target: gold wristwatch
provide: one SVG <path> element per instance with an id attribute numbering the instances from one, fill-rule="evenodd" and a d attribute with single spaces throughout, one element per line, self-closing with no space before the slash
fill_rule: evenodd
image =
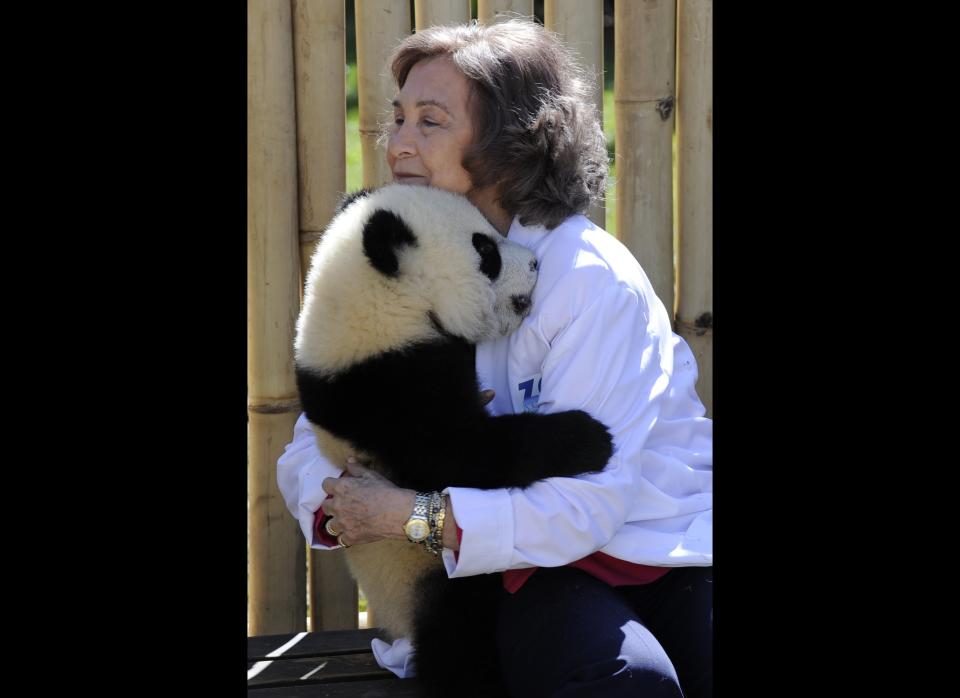
<path id="1" fill-rule="evenodd" d="M 421 543 L 426 540 L 430 532 L 430 528 L 427 514 L 431 494 L 423 492 L 417 492 L 414 506 L 412 514 L 403 527 L 404 533 L 411 542 L 417 543 Z"/>

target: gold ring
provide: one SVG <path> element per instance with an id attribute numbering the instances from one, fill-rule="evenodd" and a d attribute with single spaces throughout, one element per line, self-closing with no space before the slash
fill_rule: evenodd
<path id="1" fill-rule="evenodd" d="M 342 548 L 346 548 L 351 547 L 343 541 L 343 534 L 341 534 L 337 536 L 338 545 L 339 544 Z"/>
<path id="2" fill-rule="evenodd" d="M 340 535 L 331 528 L 332 518 L 327 521 L 325 525 L 325 529 L 327 533 L 334 537 L 338 537 L 336 536 Z"/>

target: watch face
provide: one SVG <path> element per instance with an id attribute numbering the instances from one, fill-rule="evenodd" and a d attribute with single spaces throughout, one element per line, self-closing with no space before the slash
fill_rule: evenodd
<path id="1" fill-rule="evenodd" d="M 405 531 L 408 537 L 412 540 L 418 542 L 426 539 L 429 534 L 429 525 L 427 521 L 417 519 L 407 522 L 405 527 Z"/>

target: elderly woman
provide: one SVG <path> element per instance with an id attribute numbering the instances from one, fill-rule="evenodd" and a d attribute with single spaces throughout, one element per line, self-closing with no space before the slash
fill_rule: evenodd
<path id="1" fill-rule="evenodd" d="M 476 347 L 476 366 L 481 386 L 492 391 L 491 413 L 584 409 L 610 429 L 616 452 L 602 472 L 570 478 L 549 478 L 524 489 L 483 490 L 449 486 L 437 498 L 445 509 L 442 557 L 449 578 L 502 572 L 505 591 L 497 620 L 497 643 L 504 683 L 512 696 L 710 696 L 712 689 L 712 425 L 695 391 L 696 363 L 688 347 L 672 330 L 670 316 L 630 252 L 582 214 L 603 192 L 607 167 L 604 138 L 584 80 L 571 55 L 555 36 L 531 21 L 515 20 L 499 24 L 435 27 L 410 36 L 396 48 L 390 63 L 398 88 L 386 154 L 395 181 L 428 185 L 467 195 L 501 234 L 535 252 L 540 270 L 531 313 L 514 334 Z M 329 463 L 320 454 L 303 415 L 278 465 L 279 487 L 313 549 L 360 545 L 385 538 L 403 539 L 419 493 L 398 487 L 357 463 Z M 403 677 L 409 642 L 375 648 L 379 662 Z"/>

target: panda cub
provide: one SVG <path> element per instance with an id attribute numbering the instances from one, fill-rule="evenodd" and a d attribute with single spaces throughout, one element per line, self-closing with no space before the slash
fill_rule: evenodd
<path id="1" fill-rule="evenodd" d="M 465 197 L 431 187 L 393 184 L 348 196 L 326 231 L 311 260 L 295 343 L 296 374 L 302 406 L 315 431 L 320 449 L 332 463 L 341 463 L 353 453 L 400 487 L 429 492 L 451 486 L 482 488 L 525 487 L 540 479 L 602 470 L 612 454 L 612 440 L 605 426 L 582 411 L 491 416 L 481 404 L 475 368 L 475 345 L 513 332 L 529 313 L 538 262 L 529 250 L 505 239 Z M 405 540 L 384 540 L 344 549 L 349 568 L 375 610 L 378 622 L 392 637 L 409 636 L 414 648 L 414 669 L 425 695 L 501 695 L 494 635 L 497 599 L 503 592 L 500 573 L 448 580 L 441 559 Z"/>

